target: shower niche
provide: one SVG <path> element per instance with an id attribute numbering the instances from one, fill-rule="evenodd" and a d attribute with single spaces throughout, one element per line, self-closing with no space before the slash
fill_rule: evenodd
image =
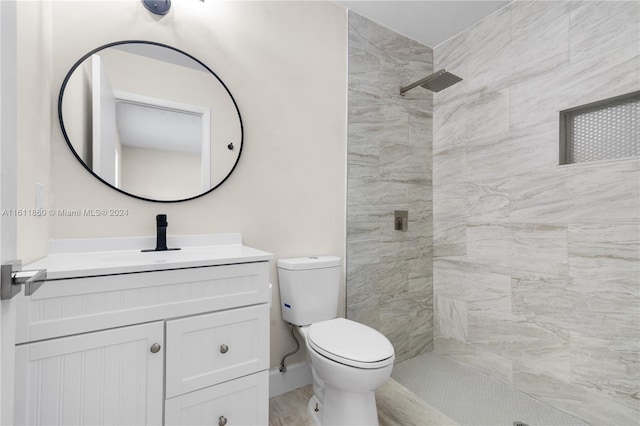
<path id="1" fill-rule="evenodd" d="M 560 111 L 560 165 L 618 159 L 640 156 L 640 91 L 639 91 Z"/>

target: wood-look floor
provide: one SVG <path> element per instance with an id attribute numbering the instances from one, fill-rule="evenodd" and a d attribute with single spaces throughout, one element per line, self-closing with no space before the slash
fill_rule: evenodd
<path id="1" fill-rule="evenodd" d="M 376 400 L 378 411 L 379 422 L 381 426 L 409 426 L 454 425 L 458 424 L 426 403 L 404 387 L 391 378 L 387 383 L 380 387 L 376 393 Z M 312 387 L 310 385 L 270 399 L 269 426 L 313 426 L 307 412 L 307 404 L 312 394 Z"/>

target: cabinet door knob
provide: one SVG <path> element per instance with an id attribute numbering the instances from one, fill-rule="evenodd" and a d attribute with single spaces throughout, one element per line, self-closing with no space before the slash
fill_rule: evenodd
<path id="1" fill-rule="evenodd" d="M 221 426 L 225 426 L 227 423 L 227 418 L 223 416 L 220 416 L 218 420 L 218 425 Z"/>
<path id="2" fill-rule="evenodd" d="M 160 351 L 161 347 L 161 345 L 157 343 L 154 343 L 150 348 L 151 353 L 156 353 Z"/>
<path id="3" fill-rule="evenodd" d="M 228 352 L 229 348 L 226 344 L 222 344 L 220 347 L 220 352 L 223 353 L 223 354 Z M 225 421 L 226 423 L 226 420 Z"/>

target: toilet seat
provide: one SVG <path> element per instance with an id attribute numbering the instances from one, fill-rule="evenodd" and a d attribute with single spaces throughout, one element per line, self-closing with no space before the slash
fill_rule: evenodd
<path id="1" fill-rule="evenodd" d="M 330 320 L 312 324 L 308 329 L 307 338 L 310 347 L 319 354 L 329 359 L 342 364 L 363 369 L 373 369 L 385 367 L 392 363 L 394 359 L 394 351 L 393 347 L 387 338 L 376 330 L 363 324 L 341 318 Z"/>

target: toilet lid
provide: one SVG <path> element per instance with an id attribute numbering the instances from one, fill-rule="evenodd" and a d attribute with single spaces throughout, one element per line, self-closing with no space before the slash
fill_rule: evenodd
<path id="1" fill-rule="evenodd" d="M 342 318 L 338 318 L 313 324 L 309 328 L 307 339 L 311 347 L 320 354 L 337 362 L 360 368 L 381 368 L 393 362 L 394 352 L 393 346 L 386 337 L 374 329 L 362 324 Z"/>

